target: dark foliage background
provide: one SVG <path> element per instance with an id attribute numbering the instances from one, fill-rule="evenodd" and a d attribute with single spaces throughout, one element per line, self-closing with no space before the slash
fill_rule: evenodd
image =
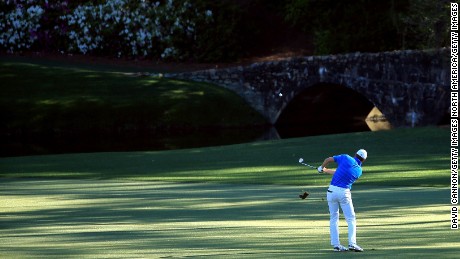
<path id="1" fill-rule="evenodd" d="M 286 0 L 279 1 L 271 0 L 224 0 L 220 1 L 204 0 L 198 0 L 204 7 L 213 11 L 214 17 L 214 23 L 212 27 L 203 28 L 197 48 L 198 55 L 193 58 L 203 61 L 230 61 L 252 56 L 267 55 L 288 50 L 292 50 L 306 54 L 331 54 L 353 52 L 373 52 L 410 49 L 424 49 L 444 47 L 449 46 L 450 12 L 450 2 L 446 0 L 433 1 L 429 0 Z"/>
<path id="2" fill-rule="evenodd" d="M 250 57 L 264 56 L 293 50 L 296 54 L 331 54 L 351 52 L 374 52 L 407 49 L 423 49 L 449 46 L 450 2 L 445 0 L 307 0 L 195 0 L 190 2 L 199 12 L 212 11 L 212 20 L 197 19 L 194 24 L 196 30 L 193 37 L 186 36 L 183 32 L 175 31 L 169 43 L 177 50 L 177 54 L 169 56 L 169 60 L 178 61 L 207 62 L 231 62 Z M 38 38 L 29 49 L 33 51 L 57 52 L 66 49 L 65 28 L 55 29 L 56 25 L 62 26 L 61 16 L 69 13 L 79 5 L 90 4 L 102 4 L 107 1 L 42 1 L 46 14 L 40 22 L 41 27 L 33 33 Z M 119 35 L 115 33 L 110 37 L 105 37 L 104 50 L 94 51 L 88 54 L 103 56 L 116 56 L 120 50 L 127 50 L 130 46 L 120 46 Z M 161 59 L 161 53 L 168 46 L 163 43 L 154 46 L 147 56 L 141 58 Z M 13 2 L 21 3 L 26 1 L 7 1 L 0 3 L 1 9 L 5 11 L 14 9 Z M 133 6 L 139 5 L 137 0 L 128 1 L 127 11 Z M 180 6 L 184 1 L 173 1 L 174 5 Z M 7 52 L 8 50 L 0 46 L 0 51 Z M 165 4 L 169 1 L 156 1 L 161 4 Z M 184 15 L 194 16 L 192 12 Z M 129 58 L 139 58 L 134 55 Z"/>

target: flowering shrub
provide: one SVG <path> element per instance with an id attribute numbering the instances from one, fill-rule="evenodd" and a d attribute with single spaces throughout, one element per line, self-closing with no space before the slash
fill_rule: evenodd
<path id="1" fill-rule="evenodd" d="M 119 57 L 123 56 L 142 57 L 150 56 L 165 59 L 183 59 L 191 56 L 194 43 L 197 37 L 197 27 L 208 25 L 212 20 L 212 12 L 208 10 L 200 10 L 187 0 L 183 1 L 168 0 L 163 2 L 154 2 L 142 0 L 117 0 L 95 1 L 79 1 L 79 5 L 70 6 L 67 0 L 52 4 L 45 0 L 7 0 L 0 4 L 0 17 L 0 48 L 9 52 L 13 52 L 34 47 L 38 49 L 53 46 L 61 50 L 73 53 L 114 55 Z M 51 40 L 59 43 L 51 44 Z"/>
<path id="2" fill-rule="evenodd" d="M 37 32 L 40 27 L 39 22 L 44 12 L 44 10 L 39 6 L 28 2 L 34 2 L 32 1 L 8 1 L 4 4 L 9 5 L 13 2 L 16 3 L 9 11 L 0 11 L 0 46 L 1 46 L 11 52 L 15 50 L 30 48 L 33 43 L 37 38 Z"/>

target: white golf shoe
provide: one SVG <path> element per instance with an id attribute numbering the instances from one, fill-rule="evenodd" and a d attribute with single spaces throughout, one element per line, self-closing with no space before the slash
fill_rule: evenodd
<path id="1" fill-rule="evenodd" d="M 355 244 L 353 245 L 349 245 L 348 249 L 351 251 L 359 252 L 363 252 L 364 250 L 359 246 Z"/>
<path id="2" fill-rule="evenodd" d="M 341 245 L 336 246 L 334 248 L 334 252 L 344 252 L 349 250 L 345 247 Z"/>

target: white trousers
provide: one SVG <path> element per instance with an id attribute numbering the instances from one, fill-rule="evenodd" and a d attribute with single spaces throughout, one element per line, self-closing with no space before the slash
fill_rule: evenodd
<path id="1" fill-rule="evenodd" d="M 340 245 L 339 234 L 339 207 L 341 208 L 345 217 L 348 227 L 348 239 L 349 245 L 356 245 L 356 218 L 352 201 L 351 193 L 349 189 L 342 188 L 330 185 L 328 189 L 327 195 L 327 199 L 329 208 L 330 216 L 330 231 L 331 245 L 336 246 Z"/>

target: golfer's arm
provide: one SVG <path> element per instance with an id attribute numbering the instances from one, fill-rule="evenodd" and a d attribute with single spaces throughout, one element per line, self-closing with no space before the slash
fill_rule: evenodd
<path id="1" fill-rule="evenodd" d="M 323 172 L 328 174 L 333 175 L 334 174 L 336 170 L 334 169 L 323 168 Z"/>
<path id="2" fill-rule="evenodd" d="M 335 170 L 333 169 L 329 169 L 325 167 L 330 163 L 335 161 L 334 160 L 333 157 L 329 157 L 325 159 L 322 165 L 323 169 L 323 172 L 329 174 L 333 175 L 335 172 Z"/>

